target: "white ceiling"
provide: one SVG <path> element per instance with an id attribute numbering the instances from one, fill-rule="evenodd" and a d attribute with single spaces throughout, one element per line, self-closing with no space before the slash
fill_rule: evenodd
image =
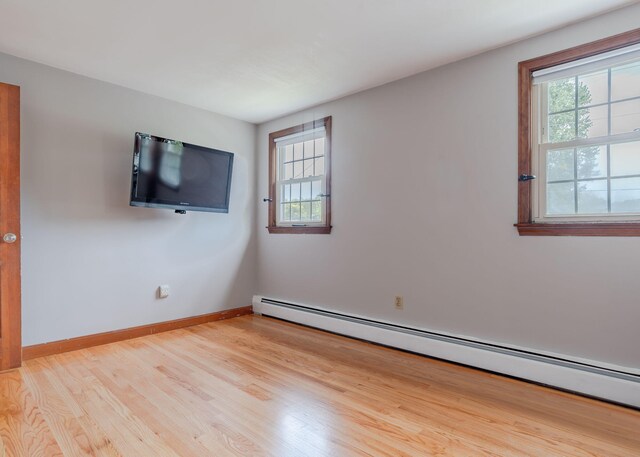
<path id="1" fill-rule="evenodd" d="M 134 89 L 252 122 L 259 122 L 407 76 L 632 3 L 637 0 L 101 0 L 0 0 L 0 51 Z"/>

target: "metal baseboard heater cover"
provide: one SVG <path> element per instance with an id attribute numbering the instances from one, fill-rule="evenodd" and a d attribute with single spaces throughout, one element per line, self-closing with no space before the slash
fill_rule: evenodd
<path id="1" fill-rule="evenodd" d="M 572 369 L 632 382 L 640 383 L 640 375 L 586 363 L 509 347 L 467 339 L 395 324 L 388 323 L 341 313 L 261 297 L 260 302 L 268 305 L 272 305 L 331 318 L 406 334 L 424 338 L 492 352 L 526 359 Z M 269 312 L 263 312 L 264 315 L 269 316 Z"/>

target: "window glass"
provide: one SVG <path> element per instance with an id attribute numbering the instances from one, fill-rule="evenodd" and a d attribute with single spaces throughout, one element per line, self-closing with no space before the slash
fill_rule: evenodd
<path id="1" fill-rule="evenodd" d="M 608 217 L 636 212 L 640 214 L 640 61 L 540 83 L 540 89 L 546 96 L 546 109 L 540 115 L 542 130 L 539 136 L 543 141 L 538 146 L 546 179 L 538 187 L 544 206 L 542 216 L 567 216 L 600 215 Z"/>
<path id="2" fill-rule="evenodd" d="M 612 101 L 627 99 L 635 97 L 640 97 L 640 62 L 636 62 L 627 65 L 616 67 L 611 70 L 611 97 Z"/>
<path id="3" fill-rule="evenodd" d="M 608 71 L 604 70 L 578 77 L 578 95 L 579 107 L 602 104 L 608 102 Z"/>
<path id="4" fill-rule="evenodd" d="M 328 141 L 327 135 L 328 131 L 326 123 L 329 118 L 325 118 L 320 126 L 307 129 L 306 125 L 284 130 L 282 137 L 276 137 L 277 132 L 271 135 L 273 145 L 270 154 L 276 153 L 273 159 L 277 165 L 275 176 L 275 187 L 278 191 L 270 204 L 277 205 L 275 211 L 270 214 L 275 214 L 275 226 L 288 227 L 292 229 L 302 227 L 327 227 L 327 201 L 328 195 L 326 191 L 328 187 L 326 172 L 329 158 Z M 270 215 L 270 223 L 269 228 L 274 227 Z M 300 131 L 296 133 L 290 133 L 295 129 Z"/>

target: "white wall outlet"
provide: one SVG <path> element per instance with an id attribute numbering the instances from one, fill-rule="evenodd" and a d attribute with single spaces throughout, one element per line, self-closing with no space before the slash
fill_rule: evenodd
<path id="1" fill-rule="evenodd" d="M 404 309 L 404 304 L 403 297 L 401 296 L 395 296 L 395 298 L 394 305 L 396 309 L 400 310 Z"/>
<path id="2" fill-rule="evenodd" d="M 170 290 L 170 289 L 169 285 L 160 285 L 158 288 L 158 298 L 166 298 L 169 296 Z"/>

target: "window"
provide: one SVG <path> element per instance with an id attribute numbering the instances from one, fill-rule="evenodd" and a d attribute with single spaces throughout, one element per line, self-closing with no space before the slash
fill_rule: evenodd
<path id="1" fill-rule="evenodd" d="M 331 122 L 331 116 L 322 119 L 269 134 L 269 146 L 270 162 L 269 220 L 268 229 L 270 233 L 291 233 L 328 234 L 331 230 L 330 192 Z"/>
<path id="2" fill-rule="evenodd" d="M 518 230 L 524 235 L 640 235 L 640 29 L 627 33 L 528 61 L 519 63 L 520 98 L 519 167 Z"/>

